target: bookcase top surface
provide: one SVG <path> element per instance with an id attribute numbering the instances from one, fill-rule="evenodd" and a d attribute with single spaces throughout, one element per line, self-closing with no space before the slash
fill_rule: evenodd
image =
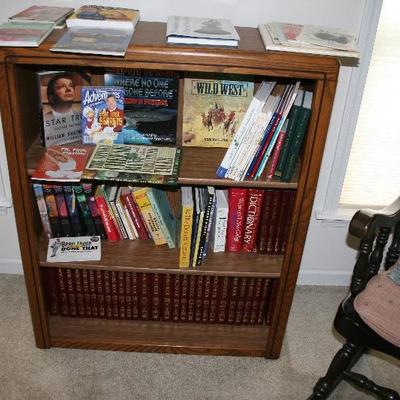
<path id="1" fill-rule="evenodd" d="M 42 45 L 36 48 L 4 47 L 0 49 L 0 61 L 20 64 L 79 65 L 126 67 L 138 67 L 160 69 L 183 70 L 237 73 L 249 73 L 263 75 L 295 77 L 313 79 L 336 80 L 339 68 L 339 61 L 333 57 L 279 52 L 266 51 L 257 28 L 237 27 L 240 37 L 239 48 L 234 48 L 179 45 L 171 45 L 166 43 L 166 24 L 161 22 L 143 22 L 138 23 L 131 43 L 124 57 L 115 57 L 85 54 L 71 54 L 51 52 L 50 49 L 66 30 L 54 30 Z"/>

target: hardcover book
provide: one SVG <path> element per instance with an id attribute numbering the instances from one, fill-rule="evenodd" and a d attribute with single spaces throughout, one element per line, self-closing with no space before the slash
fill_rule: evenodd
<path id="1" fill-rule="evenodd" d="M 176 16 L 170 16 L 167 21 L 167 42 L 169 43 L 192 44 L 226 46 L 231 46 L 236 47 L 240 39 L 238 34 L 231 22 L 225 19 L 190 17 Z"/>
<path id="2" fill-rule="evenodd" d="M 57 24 L 64 20 L 68 16 L 73 13 L 74 9 L 69 7 L 48 6 L 38 5 L 34 5 L 10 17 L 9 18 L 9 22 L 16 23 L 14 22 L 23 23 L 37 22 Z"/>
<path id="3" fill-rule="evenodd" d="M 37 180 L 45 180 L 63 182 L 79 182 L 83 171 L 93 149 L 92 147 L 83 145 L 67 146 L 54 146 L 47 148 L 36 169 L 32 176 L 32 179 Z"/>
<path id="4" fill-rule="evenodd" d="M 81 87 L 90 84 L 90 78 L 88 74 L 75 72 L 55 71 L 38 72 L 41 103 L 42 103 L 42 110 L 44 145 L 46 147 L 80 141 L 82 136 L 81 127 L 81 97 L 80 95 Z"/>
<path id="5" fill-rule="evenodd" d="M 128 29 L 133 30 L 140 17 L 140 10 L 117 7 L 112 7 L 93 5 L 83 5 L 72 15 L 67 20 L 67 28 L 78 27 L 88 27 L 108 29 L 109 28 Z"/>
<path id="6" fill-rule="evenodd" d="M 83 87 L 81 93 L 82 121 L 82 142 L 87 144 L 100 143 L 110 144 L 123 142 L 122 133 L 122 129 L 124 122 L 124 90 L 119 87 L 113 87 L 109 86 L 105 87 L 97 86 L 99 87 Z"/>
<path id="7" fill-rule="evenodd" d="M 182 145 L 187 146 L 210 147 L 217 147 L 228 148 L 234 136 L 253 97 L 254 83 L 234 77 L 223 79 L 213 79 L 203 75 L 188 77 L 184 79 L 184 101 L 183 112 Z"/>
<path id="8" fill-rule="evenodd" d="M 125 144 L 174 144 L 176 140 L 177 108 L 178 104 L 178 76 L 164 76 L 160 72 L 159 76 L 139 75 L 130 75 L 107 73 L 104 77 L 105 85 L 110 86 L 118 86 L 124 88 L 124 103 L 125 119 L 126 123 L 123 128 L 123 139 Z"/>
<path id="9" fill-rule="evenodd" d="M 178 176 L 180 161 L 181 149 L 172 147 L 164 147 L 137 145 L 124 145 L 116 144 L 112 145 L 104 144 L 97 144 L 84 172 L 81 178 L 92 180 L 103 180 L 127 182 L 161 184 L 176 184 Z"/>
<path id="10" fill-rule="evenodd" d="M 51 51 L 59 52 L 108 55 L 117 56 L 124 56 L 129 45 L 133 35 L 133 31 L 129 30 L 110 28 L 93 28 L 75 27 L 73 28 L 69 28 L 53 47 L 50 48 Z"/>
<path id="11" fill-rule="evenodd" d="M 244 229 L 245 225 L 249 189 L 243 188 L 229 188 L 229 208 L 227 228 L 226 250 L 232 252 L 238 252 L 242 249 Z"/>
<path id="12" fill-rule="evenodd" d="M 45 23 L 15 23 L 7 22 L 0 25 L 0 46 L 19 47 L 38 47 L 53 30 L 53 24 Z"/>

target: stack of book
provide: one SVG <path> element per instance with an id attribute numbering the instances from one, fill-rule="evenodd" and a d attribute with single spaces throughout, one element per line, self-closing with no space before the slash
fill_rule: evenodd
<path id="1" fill-rule="evenodd" d="M 10 17 L 8 22 L 0 25 L 0 46 L 33 47 L 38 47 L 55 28 L 62 28 L 65 24 L 65 19 L 73 12 L 73 8 L 52 6 L 40 6 L 34 5 Z"/>
<path id="2" fill-rule="evenodd" d="M 274 81 L 263 81 L 253 99 L 217 171 L 219 177 L 232 179 L 238 181 L 259 179 L 262 173 L 267 167 L 267 176 L 270 180 L 276 173 L 278 164 L 283 157 L 288 158 L 288 154 L 282 155 L 282 149 L 289 145 L 289 152 L 294 155 L 289 159 L 296 164 L 302 142 L 306 131 L 311 110 L 312 92 L 299 90 L 300 82 L 292 84 L 278 84 Z M 296 121 L 291 110 L 298 108 L 303 109 L 301 124 Z M 295 170 L 291 168 L 287 173 L 283 174 L 281 180 L 290 181 Z M 292 150 L 292 141 L 294 146 L 294 137 L 296 137 L 296 150 Z M 288 120 L 289 112 L 292 116 Z"/>
<path id="3" fill-rule="evenodd" d="M 356 38 L 352 33 L 336 28 L 323 27 L 311 25 L 305 25 L 276 22 L 271 22 L 266 24 L 260 24 L 258 28 L 266 49 L 267 50 L 316 54 L 359 59 L 360 56 Z"/>
<path id="4" fill-rule="evenodd" d="M 267 278 L 212 276 L 177 274 L 146 273 L 62 268 L 44 268 L 44 281 L 49 312 L 53 315 L 72 317 L 98 318 L 177 322 L 230 324 L 239 325 L 269 325 L 273 314 L 278 280 Z"/>
<path id="5" fill-rule="evenodd" d="M 179 264 L 180 268 L 199 268 L 205 260 L 210 249 L 215 253 L 220 252 L 255 252 L 276 255 L 285 254 L 286 242 L 295 195 L 294 190 L 230 188 L 226 190 L 216 189 L 212 187 L 203 188 L 191 187 L 182 187 L 182 201 L 180 247 Z"/>
<path id="6" fill-rule="evenodd" d="M 68 30 L 54 46 L 50 50 L 54 51 L 80 53 L 87 53 L 120 56 L 124 56 L 127 48 L 132 38 L 135 27 L 140 18 L 139 10 L 115 7 L 108 7 L 102 6 L 88 5 L 81 7 L 72 15 L 66 20 Z"/>

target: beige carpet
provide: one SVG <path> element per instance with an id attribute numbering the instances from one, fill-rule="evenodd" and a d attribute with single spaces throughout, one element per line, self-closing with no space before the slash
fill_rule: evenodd
<path id="1" fill-rule="evenodd" d="M 153 400 L 158 399 L 189 400 L 273 400 L 306 399 L 317 378 L 324 373 L 333 355 L 342 344 L 332 332 L 332 322 L 337 305 L 346 292 L 345 288 L 306 286 L 297 288 L 281 357 L 273 361 L 255 358 L 168 355 L 55 349 L 41 350 L 35 348 L 23 278 L 15 275 L 0 275 L 0 399 L 15 400 L 79 399 L 108 400 Z M 394 360 L 387 361 L 374 354 L 363 356 L 355 369 L 367 374 L 378 383 L 390 386 L 400 391 L 399 362 Z M 330 399 L 364 399 L 373 398 L 357 391 L 347 383 L 342 383 Z"/>

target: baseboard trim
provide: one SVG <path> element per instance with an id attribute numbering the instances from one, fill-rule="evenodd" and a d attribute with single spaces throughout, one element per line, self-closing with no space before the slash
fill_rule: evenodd
<path id="1" fill-rule="evenodd" d="M 18 274 L 22 275 L 23 274 L 23 270 L 22 261 L 19 259 L 0 259 L 0 273 L 9 274 Z"/>
<path id="2" fill-rule="evenodd" d="M 352 271 L 334 270 L 301 269 L 299 275 L 297 282 L 298 285 L 310 285 L 333 286 L 349 286 L 351 281 Z"/>

